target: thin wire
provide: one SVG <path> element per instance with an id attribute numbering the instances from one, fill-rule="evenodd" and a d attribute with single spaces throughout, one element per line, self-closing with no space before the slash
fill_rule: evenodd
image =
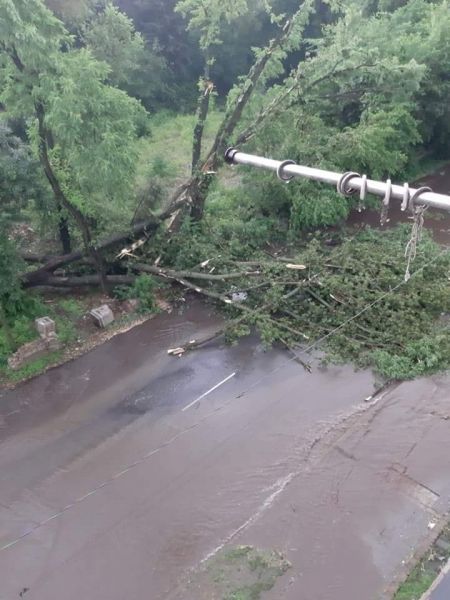
<path id="1" fill-rule="evenodd" d="M 303 350 L 303 352 L 308 352 L 342 329 L 348 324 L 358 318 L 363 314 L 388 297 L 410 281 L 410 279 L 416 276 L 432 265 L 445 255 L 450 252 L 450 247 L 448 247 L 426 264 L 421 267 L 410 276 L 409 280 L 402 279 L 397 285 L 368 305 L 337 327 Z"/>
<path id="2" fill-rule="evenodd" d="M 150 451 L 145 455 L 106 480 L 98 486 L 66 506 L 58 512 L 40 522 L 34 523 L 32 527 L 12 541 L 0 547 L 0 552 L 4 551 L 12 547 L 49 523 L 53 521 L 80 504 L 117 480 L 138 466 L 144 463 L 156 454 L 174 442 L 182 436 L 196 428 L 202 423 L 221 410 L 235 399 L 240 399 L 262 382 L 291 363 L 297 360 L 298 356 L 295 355 L 270 371 L 240 393 L 218 407 L 194 424 L 181 431 L 159 447 Z M 435 263 L 442 257 L 450 252 L 450 247 L 448 247 L 430 261 L 418 269 L 413 273 L 408 281 L 403 280 L 389 291 L 384 293 L 374 301 L 365 307 L 331 331 L 303 349 L 302 349 L 303 354 L 309 352 L 344 328 L 344 327 L 358 318 L 363 314 L 405 285 L 413 278 Z"/>
<path id="3" fill-rule="evenodd" d="M 395 286 L 388 291 L 384 293 L 371 303 L 363 308 L 357 313 L 326 334 L 322 336 L 305 348 L 300 349 L 302 353 L 308 353 L 341 330 L 347 325 L 355 320 L 395 292 L 400 288 L 405 285 L 413 278 L 426 269 L 431 266 L 450 251 L 450 247 L 447 247 L 440 253 L 430 261 L 418 269 L 413 273 L 407 282 L 404 278 Z M 297 354 L 264 375 L 251 386 L 242 392 L 238 397 L 239 398 L 243 396 L 249 391 L 258 385 L 267 378 L 282 369 L 286 365 L 297 360 L 298 356 Z"/>

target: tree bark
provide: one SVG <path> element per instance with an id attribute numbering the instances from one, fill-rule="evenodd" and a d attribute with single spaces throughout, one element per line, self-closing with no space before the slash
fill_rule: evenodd
<path id="1" fill-rule="evenodd" d="M 95 286 L 102 286 L 102 280 L 98 274 L 81 276 L 60 277 L 47 274 L 47 277 L 31 285 L 34 286 L 39 286 L 57 288 L 71 288 Z M 103 282 L 108 286 L 127 285 L 132 285 L 135 281 L 137 277 L 126 275 L 106 275 Z"/>
<path id="2" fill-rule="evenodd" d="M 237 272 L 222 274 L 212 274 L 188 271 L 175 271 L 141 263 L 131 265 L 131 268 L 134 270 L 151 274 L 158 276 L 167 277 L 175 279 L 180 279 L 185 278 L 215 282 L 225 281 L 230 280 L 253 276 L 260 276 L 263 274 L 259 271 L 253 271 Z"/>
<path id="3" fill-rule="evenodd" d="M 49 134 L 46 128 L 45 121 L 45 110 L 43 104 L 36 100 L 35 106 L 35 110 L 38 123 L 39 143 L 39 157 L 46 176 L 51 186 L 55 198 L 56 206 L 60 206 L 65 209 L 74 219 L 80 229 L 86 250 L 92 258 L 96 266 L 100 278 L 102 290 L 107 293 L 105 278 L 106 274 L 103 261 L 101 256 L 93 243 L 90 228 L 87 220 L 79 209 L 72 204 L 66 197 L 63 191 L 51 164 L 48 154 L 48 147 L 49 143 L 48 138 Z"/>
<path id="4" fill-rule="evenodd" d="M 210 58 L 207 52 L 205 59 L 205 65 L 202 83 L 202 88 L 199 95 L 197 111 L 197 118 L 196 125 L 194 130 L 193 139 L 192 168 L 192 173 L 194 176 L 200 161 L 203 137 L 206 119 L 208 115 L 211 95 L 214 87 L 210 79 L 210 67 L 209 62 Z"/>
<path id="5" fill-rule="evenodd" d="M 200 171 L 193 180 L 189 189 L 190 205 L 191 206 L 190 213 L 191 218 L 196 222 L 200 221 L 203 217 L 206 200 L 211 182 L 212 184 L 213 174 L 201 172 Z"/>
<path id="6" fill-rule="evenodd" d="M 70 231 L 68 225 L 68 220 L 64 216 L 60 216 L 58 225 L 59 229 L 59 235 L 63 252 L 64 254 L 68 254 L 72 251 L 72 247 Z M 61 206 L 57 209 L 61 212 Z"/>

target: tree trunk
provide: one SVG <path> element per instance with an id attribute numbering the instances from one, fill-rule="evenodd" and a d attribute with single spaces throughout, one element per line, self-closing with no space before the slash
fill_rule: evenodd
<path id="1" fill-rule="evenodd" d="M 141 263 L 136 263 L 129 266 L 134 270 L 168 278 L 172 278 L 177 280 L 185 278 L 208 281 L 211 282 L 222 282 L 250 277 L 258 277 L 264 274 L 260 271 L 240 271 L 222 274 L 204 273 L 186 270 L 180 271 L 175 271 L 171 269 L 164 269 L 153 265 L 149 265 Z"/>
<path id="2" fill-rule="evenodd" d="M 62 189 L 50 162 L 48 154 L 49 134 L 45 125 L 45 111 L 42 103 L 36 102 L 35 107 L 38 124 L 39 142 L 39 157 L 46 176 L 51 186 L 55 198 L 56 206 L 60 206 L 71 214 L 81 231 L 86 250 L 92 258 L 96 266 L 100 279 L 102 291 L 107 294 L 106 278 L 106 274 L 103 260 L 93 243 L 89 225 L 86 219 L 79 209 L 72 204 L 66 197 Z"/>
<path id="3" fill-rule="evenodd" d="M 205 204 L 208 194 L 209 189 L 213 180 L 213 173 L 208 173 L 200 172 L 194 178 L 191 183 L 189 190 L 190 204 L 191 204 L 190 215 L 193 221 L 201 221 L 203 217 Z"/>
<path id="4" fill-rule="evenodd" d="M 71 288 L 93 286 L 102 286 L 102 281 L 99 275 L 89 275 L 69 277 L 57 277 L 49 275 L 44 284 L 53 287 Z M 136 276 L 124 275 L 107 275 L 104 279 L 104 283 L 110 286 L 127 285 L 132 285 L 136 280 Z"/>
<path id="5" fill-rule="evenodd" d="M 68 255 L 72 250 L 71 237 L 68 225 L 68 221 L 65 217 L 61 215 L 59 221 L 59 235 L 62 247 L 63 253 Z M 59 207 L 58 209 L 60 214 L 62 209 Z"/>
<path id="6" fill-rule="evenodd" d="M 202 88 L 199 95 L 197 111 L 197 120 L 193 136 L 192 172 L 194 176 L 200 161 L 204 129 L 207 116 L 209 111 L 210 97 L 214 87 L 213 83 L 210 80 L 210 74 L 209 57 L 207 53 L 205 60 L 205 65 L 204 74 L 202 82 Z"/>
<path id="7" fill-rule="evenodd" d="M 66 288 L 73 288 L 95 286 L 101 286 L 101 280 L 99 275 L 88 275 L 64 277 L 54 276 L 48 273 L 46 277 L 44 277 L 32 284 L 32 287 Z M 105 278 L 105 282 L 108 286 L 131 285 L 136 281 L 136 277 L 129 275 L 107 275 Z"/>
<path id="8" fill-rule="evenodd" d="M 91 253 L 84 248 L 74 251 L 66 255 L 45 257 L 25 253 L 21 256 L 28 262 L 46 263 L 38 269 L 24 273 L 21 278 L 25 287 L 29 287 L 42 284 L 43 285 L 49 274 L 59 268 L 81 260 Z M 172 203 L 170 208 L 158 215 L 156 215 L 150 220 L 136 224 L 128 231 L 121 232 L 112 235 L 98 243 L 96 247 L 97 252 L 108 249 L 118 244 L 125 243 L 132 238 L 144 233 L 148 237 L 155 234 L 162 222 L 170 218 L 173 213 L 184 205 L 186 200 L 182 199 L 177 202 Z"/>

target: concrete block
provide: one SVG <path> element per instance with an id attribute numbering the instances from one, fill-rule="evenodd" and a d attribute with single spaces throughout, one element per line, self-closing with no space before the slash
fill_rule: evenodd
<path id="1" fill-rule="evenodd" d="M 55 323 L 51 318 L 47 317 L 43 317 L 35 320 L 35 325 L 38 332 L 41 338 L 44 339 L 51 335 L 56 333 L 56 327 Z"/>
<path id="2" fill-rule="evenodd" d="M 90 314 L 93 318 L 96 325 L 101 328 L 105 328 L 110 324 L 114 322 L 115 318 L 113 313 L 111 309 L 108 305 L 104 305 L 99 307 L 92 310 Z"/>

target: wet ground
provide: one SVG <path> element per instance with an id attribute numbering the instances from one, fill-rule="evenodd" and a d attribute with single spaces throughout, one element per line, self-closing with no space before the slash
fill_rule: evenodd
<path id="1" fill-rule="evenodd" d="M 215 344 L 179 359 L 168 357 L 167 350 L 216 328 L 218 319 L 204 304 L 192 302 L 182 314 L 164 315 L 112 340 L 84 356 L 0 396 L 0 599 L 63 600 L 212 600 L 213 595 L 190 584 L 192 572 L 224 548 L 244 544 L 281 552 L 293 565 L 265 597 L 269 600 L 373 600 L 389 598 L 398 578 L 407 571 L 410 559 L 426 547 L 450 509 L 450 375 L 401 384 L 373 399 L 373 376 L 341 365 L 325 369 L 316 365 L 311 375 L 282 351 L 265 352 L 256 339 L 250 338 L 233 348 Z"/>
<path id="2" fill-rule="evenodd" d="M 447 575 L 439 584 L 433 592 L 431 596 L 431 600 L 449 600 L 450 596 L 450 575 Z"/>
<path id="3" fill-rule="evenodd" d="M 194 303 L 184 315 L 160 317 L 103 345 L 87 355 L 28 383 L 1 398 L 0 491 L 0 599 L 11 600 L 27 589 L 26 598 L 41 600 L 202 598 L 188 584 L 190 571 L 227 544 L 248 544 L 282 551 L 294 565 L 266 597 L 302 600 L 374 599 L 382 596 L 407 559 L 430 536 L 429 522 L 437 523 L 450 506 L 450 426 L 449 379 L 444 377 L 404 384 L 372 402 L 364 400 L 374 392 L 371 373 L 353 373 L 350 367 L 315 368 L 311 376 L 281 351 L 265 352 L 253 338 L 234 348 L 213 346 L 178 359 L 167 357 L 167 349 L 217 325 L 217 318 L 202 305 Z M 217 385 L 214 391 L 195 401 Z"/>

